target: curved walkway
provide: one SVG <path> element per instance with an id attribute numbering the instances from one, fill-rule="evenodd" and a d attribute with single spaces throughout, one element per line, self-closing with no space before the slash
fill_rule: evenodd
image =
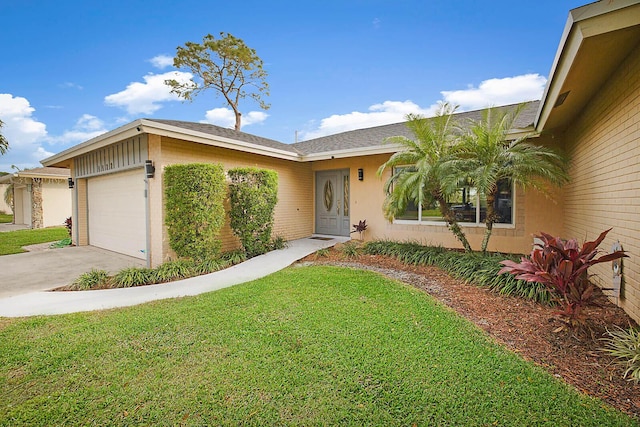
<path id="1" fill-rule="evenodd" d="M 61 292 L 36 292 L 0 299 L 0 316 L 9 317 L 18 317 L 38 315 L 48 315 L 90 311 L 130 306 L 156 300 L 189 296 L 216 290 L 257 279 L 278 271 L 322 248 L 330 247 L 349 238 L 334 237 L 328 240 L 311 238 L 301 239 L 288 242 L 287 248 L 270 252 L 221 271 L 169 283 L 128 288 L 87 291 Z"/>

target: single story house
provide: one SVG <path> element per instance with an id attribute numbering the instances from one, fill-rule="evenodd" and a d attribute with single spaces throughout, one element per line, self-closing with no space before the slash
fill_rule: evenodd
<path id="1" fill-rule="evenodd" d="M 72 202 L 68 181 L 70 174 L 69 169 L 56 167 L 43 167 L 39 168 L 28 169 L 0 177 L 0 183 L 7 185 L 13 184 L 14 223 L 26 225 L 34 229 L 46 227 L 63 225 L 66 219 L 71 216 Z"/>
<path id="2" fill-rule="evenodd" d="M 12 207 L 6 203 L 4 196 L 5 192 L 10 185 L 8 182 L 6 183 L 2 181 L 3 176 L 0 176 L 0 213 L 11 214 L 12 212 Z"/>
<path id="3" fill-rule="evenodd" d="M 207 124 L 155 119 L 140 119 L 45 159 L 43 165 L 70 168 L 75 185 L 73 192 L 74 242 L 80 245 L 94 245 L 148 260 L 149 265 L 156 266 L 172 256 L 164 223 L 163 167 L 175 163 L 216 162 L 228 169 L 237 166 L 255 166 L 279 172 L 279 202 L 276 208 L 274 233 L 291 240 L 316 234 L 349 236 L 353 224 L 365 219 L 369 227 L 365 237 L 412 240 L 452 247 L 460 246 L 442 222 L 418 208 L 389 223 L 382 214 L 384 176 L 378 179 L 376 171 L 399 147 L 383 143 L 386 137 L 398 135 L 413 137 L 402 123 L 352 131 L 293 144 L 288 144 Z M 602 230 L 614 227 L 603 245 L 607 250 L 618 240 L 630 257 L 624 260 L 624 284 L 617 302 L 630 314 L 640 321 L 640 70 L 640 0 L 619 0 L 591 3 L 570 12 L 542 99 L 528 104 L 512 134 L 531 131 L 541 132 L 536 142 L 564 149 L 571 155 L 571 183 L 557 192 L 553 202 L 533 191 L 525 192 L 517 186 L 501 189 L 499 200 L 503 221 L 495 227 L 489 250 L 528 254 L 533 234 L 543 231 L 559 236 L 593 240 Z M 480 247 L 484 225 L 480 222 L 482 202 L 469 188 L 461 193 L 461 205 L 472 210 L 463 214 L 465 232 L 474 248 Z M 611 287 L 611 266 L 600 265 L 597 272 L 604 288 Z M 222 235 L 225 247 L 238 245 L 227 224 Z M 479 117 L 479 112 L 459 113 L 459 118 Z M 145 163 L 155 166 L 155 172 L 145 176 Z"/>

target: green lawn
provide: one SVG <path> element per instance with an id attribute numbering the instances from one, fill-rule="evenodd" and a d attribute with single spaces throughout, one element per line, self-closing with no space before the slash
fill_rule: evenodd
<path id="1" fill-rule="evenodd" d="M 42 243 L 58 241 L 68 237 L 68 233 L 65 227 L 49 227 L 51 228 L 18 230 L 9 232 L 4 232 L 0 233 L 0 255 L 5 255 L 25 252 L 22 248 L 23 246 Z"/>
<path id="2" fill-rule="evenodd" d="M 0 223 L 12 223 L 13 221 L 13 215 L 11 214 L 0 213 Z"/>
<path id="3" fill-rule="evenodd" d="M 490 341 L 483 332 L 422 292 L 372 273 L 335 267 L 292 267 L 261 280 L 198 296 L 103 312 L 20 319 L 0 319 L 0 425 L 236 425 L 473 426 L 636 426 L 632 419 L 601 402 L 581 394 L 520 357 Z"/>

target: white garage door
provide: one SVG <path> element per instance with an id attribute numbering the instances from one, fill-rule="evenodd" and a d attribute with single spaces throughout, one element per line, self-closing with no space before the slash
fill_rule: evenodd
<path id="1" fill-rule="evenodd" d="M 131 171 L 90 178 L 88 182 L 88 202 L 89 244 L 116 252 L 139 258 L 146 259 L 146 231 L 144 186 L 144 172 L 141 168 Z"/>

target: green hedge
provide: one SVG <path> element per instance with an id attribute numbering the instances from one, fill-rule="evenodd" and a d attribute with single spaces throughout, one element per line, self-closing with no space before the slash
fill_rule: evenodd
<path id="1" fill-rule="evenodd" d="M 164 171 L 166 217 L 165 222 L 168 228 L 170 246 L 179 257 L 200 260 L 215 258 L 219 255 L 221 248 L 220 232 L 225 220 L 225 215 L 223 203 L 226 196 L 226 189 L 224 171 L 221 164 L 185 164 L 167 166 Z"/>
<path id="2" fill-rule="evenodd" d="M 231 208 L 230 215 L 232 232 L 239 238 L 248 258 L 268 252 L 271 248 L 271 238 L 274 216 L 274 210 L 277 202 L 278 178 L 276 171 L 253 168 L 236 168 L 228 171 Z"/>

